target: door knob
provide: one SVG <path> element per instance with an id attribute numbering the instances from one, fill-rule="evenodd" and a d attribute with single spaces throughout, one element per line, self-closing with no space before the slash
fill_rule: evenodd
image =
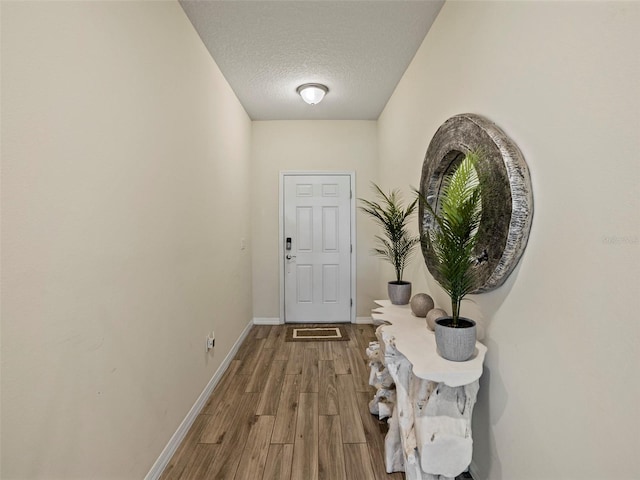
<path id="1" fill-rule="evenodd" d="M 286 257 L 287 260 L 291 260 L 292 259 L 297 257 L 294 255 L 287 254 Z"/>

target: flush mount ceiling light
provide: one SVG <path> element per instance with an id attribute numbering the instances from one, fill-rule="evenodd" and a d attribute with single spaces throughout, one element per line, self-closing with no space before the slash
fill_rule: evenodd
<path id="1" fill-rule="evenodd" d="M 313 105 L 317 104 L 321 102 L 325 95 L 330 90 L 325 85 L 316 83 L 308 83 L 299 86 L 296 90 L 307 104 Z"/>

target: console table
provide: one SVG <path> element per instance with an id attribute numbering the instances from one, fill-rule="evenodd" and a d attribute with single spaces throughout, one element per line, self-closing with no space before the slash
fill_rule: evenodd
<path id="1" fill-rule="evenodd" d="M 413 316 L 409 306 L 397 306 L 386 300 L 376 300 L 378 307 L 372 311 L 373 322 L 380 325 L 375 332 L 379 342 L 371 342 L 367 351 L 371 368 L 369 383 L 377 388 L 376 395 L 370 403 L 370 411 L 382 418 L 389 417 L 389 430 L 385 439 L 385 464 L 387 472 L 405 471 L 406 480 L 452 480 L 470 466 L 472 454 L 471 417 L 477 394 L 487 348 L 477 341 L 474 356 L 466 362 L 453 362 L 444 359 L 437 354 L 434 333 L 427 328 L 425 319 Z"/>

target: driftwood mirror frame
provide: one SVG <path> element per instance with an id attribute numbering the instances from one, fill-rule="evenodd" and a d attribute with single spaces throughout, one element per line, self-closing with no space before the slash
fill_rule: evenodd
<path id="1" fill-rule="evenodd" d="M 533 214 L 533 196 L 528 168 L 520 149 L 493 122 L 479 115 L 471 114 L 461 114 L 450 118 L 438 129 L 429 145 L 423 165 L 420 186 L 420 192 L 434 210 L 439 213 L 439 197 L 444 177 L 455 169 L 468 152 L 480 150 L 484 158 L 476 167 L 479 179 L 483 183 L 482 206 L 482 217 L 479 229 L 476 253 L 480 287 L 471 293 L 487 292 L 501 286 L 514 269 L 525 249 L 528 240 Z M 421 205 L 419 209 L 419 228 L 421 236 L 426 234 L 428 230 L 435 222 L 429 211 Z M 435 253 L 428 245 L 422 244 L 422 251 L 427 267 L 436 280 L 440 280 L 435 268 Z"/>

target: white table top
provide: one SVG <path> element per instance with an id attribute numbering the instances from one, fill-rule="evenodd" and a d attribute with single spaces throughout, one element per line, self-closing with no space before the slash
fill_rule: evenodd
<path id="1" fill-rule="evenodd" d="M 396 349 L 407 358 L 413 367 L 413 373 L 420 378 L 437 382 L 442 382 L 451 387 L 466 385 L 480 378 L 482 374 L 483 363 L 487 348 L 482 344 L 476 341 L 476 351 L 471 359 L 464 362 L 455 362 L 444 359 L 437 352 L 434 332 L 430 331 L 427 327 L 425 318 L 414 317 L 408 305 L 400 306 L 394 305 L 388 300 L 376 300 L 375 303 L 380 306 L 372 311 L 372 319 L 387 322 L 391 325 L 381 325 L 383 336 L 387 338 L 394 337 Z"/>

